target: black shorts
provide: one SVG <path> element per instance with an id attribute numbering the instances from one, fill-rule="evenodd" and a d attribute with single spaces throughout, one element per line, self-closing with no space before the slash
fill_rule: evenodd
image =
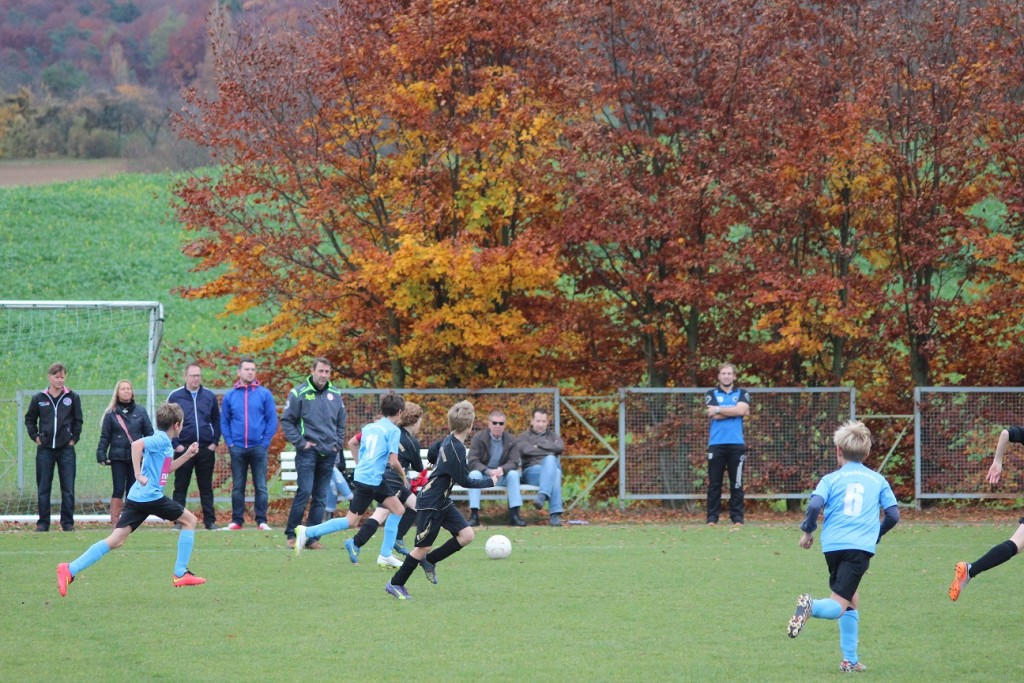
<path id="1" fill-rule="evenodd" d="M 470 526 L 465 518 L 455 505 L 449 503 L 447 507 L 437 510 L 429 509 L 417 511 L 417 532 L 415 538 L 415 547 L 432 547 L 441 529 L 449 531 L 454 538 L 461 530 Z"/>
<path id="2" fill-rule="evenodd" d="M 398 497 L 399 501 L 404 504 L 407 499 L 411 494 L 410 490 L 403 479 L 392 469 L 388 468 L 385 472 L 382 483 L 386 486 L 391 495 Z"/>
<path id="3" fill-rule="evenodd" d="M 350 502 L 349 507 L 349 511 L 360 516 L 368 509 L 371 502 L 375 501 L 380 505 L 385 499 L 394 495 L 389 489 L 383 480 L 376 486 L 369 485 L 358 481 L 353 481 L 351 486 L 353 493 L 353 497 Z"/>
<path id="4" fill-rule="evenodd" d="M 869 568 L 870 559 L 874 554 L 861 550 L 848 549 L 844 550 L 830 551 L 824 553 L 829 572 L 829 584 L 832 592 L 851 602 L 856 593 L 862 578 Z"/>
<path id="5" fill-rule="evenodd" d="M 183 505 L 163 495 L 163 497 L 154 501 L 144 502 L 135 501 L 129 498 L 125 500 L 125 504 L 115 528 L 131 527 L 132 531 L 136 530 L 149 516 L 153 515 L 168 521 L 175 521 L 181 517 L 185 510 Z"/>
<path id="6" fill-rule="evenodd" d="M 1024 426 L 1013 426 L 1007 428 L 1009 436 L 1009 442 L 1014 443 L 1020 443 L 1024 444 Z"/>

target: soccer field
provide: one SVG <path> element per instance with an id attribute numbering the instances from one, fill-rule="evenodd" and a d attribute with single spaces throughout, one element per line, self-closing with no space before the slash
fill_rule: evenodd
<path id="1" fill-rule="evenodd" d="M 439 585 L 430 585 L 418 571 L 408 585 L 413 601 L 395 601 L 382 590 L 390 572 L 375 566 L 379 535 L 364 549 L 362 563 L 352 567 L 341 544 L 350 532 L 324 538 L 326 550 L 293 556 L 280 531 L 197 532 L 191 569 L 209 580 L 205 586 L 177 589 L 170 587 L 177 535 L 169 529 L 146 527 L 77 578 L 63 600 L 56 591 L 55 565 L 73 559 L 107 533 L 103 530 L 40 534 L 20 530 L 0 534 L 0 601 L 4 605 L 0 678 L 13 681 L 104 680 L 303 681 L 493 680 L 506 681 L 813 681 L 840 675 L 837 623 L 813 619 L 797 640 L 788 639 L 785 627 L 799 593 L 828 594 L 825 564 L 817 544 L 809 552 L 798 547 L 799 531 L 789 526 L 752 524 L 738 530 L 690 525 L 481 528 L 472 546 L 438 565 Z M 875 680 L 1022 680 L 1017 614 L 1024 602 L 1021 580 L 1024 564 L 1019 558 L 974 580 L 955 605 L 946 595 L 955 560 L 972 560 L 1011 534 L 1016 523 L 982 525 L 901 524 L 883 541 L 861 588 L 860 655 Z M 514 544 L 510 559 L 487 560 L 482 545 L 493 532 L 509 536 Z"/>

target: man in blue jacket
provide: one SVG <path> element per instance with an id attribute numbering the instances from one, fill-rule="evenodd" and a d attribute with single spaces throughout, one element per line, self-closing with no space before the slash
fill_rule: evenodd
<path id="1" fill-rule="evenodd" d="M 244 523 L 245 492 L 247 473 L 251 468 L 254 490 L 254 517 L 259 529 L 263 531 L 271 531 L 267 521 L 268 500 L 267 475 L 267 450 L 277 429 L 278 421 L 276 407 L 271 392 L 260 384 L 256 377 L 256 366 L 253 358 L 243 358 L 238 365 L 238 378 L 233 389 L 224 396 L 221 409 L 221 430 L 231 457 L 232 483 L 232 522 L 225 528 L 232 531 L 241 529 Z"/>
<path id="2" fill-rule="evenodd" d="M 192 443 L 199 443 L 198 453 L 190 460 L 176 469 L 172 499 L 184 506 L 193 471 L 196 475 L 205 528 L 209 530 L 217 529 L 212 485 L 215 462 L 215 450 L 220 438 L 221 427 L 218 401 L 213 392 L 202 386 L 202 370 L 198 364 L 191 363 L 185 369 L 185 385 L 171 392 L 167 401 L 181 405 L 184 416 L 184 423 L 180 432 L 172 441 L 175 457 L 181 456 Z"/>

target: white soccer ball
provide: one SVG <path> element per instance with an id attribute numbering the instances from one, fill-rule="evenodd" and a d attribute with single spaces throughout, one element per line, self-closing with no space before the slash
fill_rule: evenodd
<path id="1" fill-rule="evenodd" d="M 492 559 L 504 559 L 510 555 L 512 548 L 510 540 L 505 535 L 493 535 L 487 541 L 485 545 L 485 551 L 488 557 Z"/>

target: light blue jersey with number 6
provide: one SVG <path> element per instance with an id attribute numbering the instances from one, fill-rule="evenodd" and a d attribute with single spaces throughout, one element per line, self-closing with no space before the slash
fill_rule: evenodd
<path id="1" fill-rule="evenodd" d="M 842 468 L 823 477 L 812 494 L 824 498 L 824 521 L 821 534 L 822 552 L 856 549 L 874 553 L 880 529 L 880 511 L 898 504 L 888 482 L 879 474 L 858 462 L 848 462 Z"/>

